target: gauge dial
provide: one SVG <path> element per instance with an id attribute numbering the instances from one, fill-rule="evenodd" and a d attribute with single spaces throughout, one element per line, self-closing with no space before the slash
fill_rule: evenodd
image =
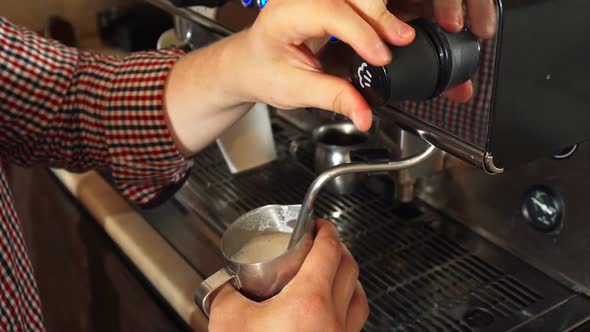
<path id="1" fill-rule="evenodd" d="M 561 224 L 563 216 L 563 203 L 560 197 L 550 189 L 542 187 L 535 187 L 526 193 L 522 206 L 522 212 L 524 217 L 532 226 L 541 231 L 546 232 L 550 232 L 556 230 Z"/>

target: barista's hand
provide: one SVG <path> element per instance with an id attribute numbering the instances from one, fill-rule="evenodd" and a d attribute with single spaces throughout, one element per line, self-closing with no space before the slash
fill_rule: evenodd
<path id="1" fill-rule="evenodd" d="M 270 0 L 251 28 L 205 48 L 192 53 L 182 59 L 174 66 L 166 85 L 165 98 L 169 126 L 177 144 L 185 154 L 192 154 L 202 149 L 236 121 L 257 101 L 284 109 L 312 107 L 338 112 L 352 119 L 359 129 L 366 130 L 371 126 L 372 119 L 370 107 L 357 90 L 346 80 L 323 73 L 319 62 L 314 52 L 318 42 L 334 36 L 347 43 L 368 62 L 377 66 L 388 64 L 393 57 L 385 43 L 402 46 L 410 43 L 415 38 L 415 31 L 388 11 L 384 0 Z M 451 92 L 450 97 L 458 101 L 465 101 L 471 97 L 472 89 L 469 83 Z"/>
<path id="2" fill-rule="evenodd" d="M 258 303 L 248 300 L 230 286 L 224 287 L 213 300 L 209 325 L 210 331 L 255 331 L 308 332 L 325 331 L 329 332 L 344 331 L 359 331 L 368 317 L 369 311 L 366 295 L 358 279 L 358 266 L 348 250 L 341 244 L 335 227 L 326 221 L 317 221 L 317 232 L 313 246 L 300 270 L 293 280 L 277 296 L 263 303 Z"/>
<path id="3" fill-rule="evenodd" d="M 270 0 L 251 28 L 186 56 L 176 63 L 171 72 L 165 90 L 165 102 L 169 127 L 178 146 L 186 154 L 193 154 L 206 146 L 242 116 L 251 107 L 252 103 L 260 102 L 284 109 L 314 107 L 340 113 L 350 118 L 362 130 L 367 130 L 372 123 L 371 109 L 358 91 L 346 80 L 323 73 L 320 63 L 313 51 L 331 36 L 335 36 L 350 45 L 372 65 L 385 65 L 391 61 L 392 56 L 386 44 L 405 45 L 411 42 L 415 36 L 415 31 L 388 11 L 383 0 Z"/>
<path id="4" fill-rule="evenodd" d="M 470 28 L 473 33 L 483 39 L 487 39 L 492 38 L 495 34 L 497 26 L 497 18 L 496 7 L 493 0 L 434 0 L 434 16 L 436 20 L 441 26 L 449 31 L 455 32 L 459 31 L 464 27 L 465 21 L 465 14 L 463 8 L 464 3 L 467 10 L 467 15 L 471 24 Z"/>
<path id="5" fill-rule="evenodd" d="M 392 56 L 386 44 L 405 45 L 411 42 L 415 36 L 415 31 L 408 25 L 399 20 L 389 12 L 383 0 L 270 0 L 252 27 L 245 34 L 244 50 L 251 61 L 242 64 L 249 70 L 239 71 L 244 75 L 243 79 L 254 78 L 253 82 L 244 87 L 236 86 L 237 90 L 243 91 L 244 98 L 249 97 L 282 109 L 290 109 L 302 107 L 315 107 L 340 113 L 352 119 L 361 130 L 368 130 L 372 120 L 370 107 L 355 88 L 347 80 L 324 74 L 313 50 L 308 47 L 309 43 L 335 36 L 340 40 L 348 44 L 361 56 L 370 63 L 378 66 L 390 63 Z M 240 82 L 242 78 L 238 77 L 236 82 Z"/>
<path id="6" fill-rule="evenodd" d="M 465 4 L 470 22 L 471 31 L 480 38 L 485 39 L 492 38 L 496 31 L 496 8 L 493 0 L 433 0 L 433 12 L 435 20 L 447 31 L 456 32 L 461 31 L 465 24 L 465 14 L 463 9 Z M 468 82 L 448 90 L 444 94 L 447 98 L 464 101 L 468 99 L 462 100 L 462 96 L 473 95 L 473 90 L 472 83 Z"/>
<path id="7" fill-rule="evenodd" d="M 399 17 L 405 21 L 418 17 L 422 17 L 432 19 L 437 22 L 448 31 L 457 32 L 461 30 L 464 26 L 467 18 L 469 22 L 470 29 L 474 34 L 483 39 L 487 39 L 491 38 L 495 35 L 497 27 L 497 12 L 494 0 L 398 0 L 390 2 L 390 9 Z"/>

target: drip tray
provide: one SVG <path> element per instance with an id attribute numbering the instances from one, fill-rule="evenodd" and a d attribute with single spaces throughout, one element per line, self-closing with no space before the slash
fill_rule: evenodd
<path id="1" fill-rule="evenodd" d="M 391 186 L 387 180 L 376 177 L 364 189 L 349 195 L 338 196 L 322 194 L 316 204 L 316 215 L 334 222 L 360 266 L 360 278 L 366 290 L 371 309 L 371 314 L 365 331 L 505 331 L 537 326 L 544 315 L 559 309 L 565 312 L 554 327 L 548 321 L 543 321 L 542 330 L 554 331 L 565 330 L 582 322 L 590 315 L 589 302 L 508 253 L 480 237 L 461 225 L 418 202 L 407 205 L 394 204 Z M 308 137 L 279 119 L 273 119 L 273 126 L 279 157 L 274 163 L 237 175 L 231 175 L 217 147 L 212 146 L 196 156 L 191 179 L 176 197 L 180 205 L 206 223 L 217 236 L 238 216 L 252 209 L 269 204 L 297 204 L 301 202 L 308 187 L 315 178 L 313 170 L 313 147 Z M 203 271 L 193 253 L 184 251 L 184 255 L 198 270 Z M 186 247 L 170 236 L 170 243 L 181 251 Z M 164 231 L 164 223 L 153 222 L 164 235 L 172 233 Z M 208 267 L 205 276 L 211 274 Z"/>

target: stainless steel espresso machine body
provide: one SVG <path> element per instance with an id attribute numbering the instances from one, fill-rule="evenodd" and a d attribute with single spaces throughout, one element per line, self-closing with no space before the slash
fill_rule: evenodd
<path id="1" fill-rule="evenodd" d="M 421 166 L 387 175 L 369 176 L 358 190 L 346 194 L 324 193 L 317 198 L 316 215 L 334 222 L 360 265 L 362 282 L 367 291 L 372 313 L 364 330 L 373 331 L 573 331 L 590 321 L 590 264 L 585 261 L 590 251 L 590 205 L 585 203 L 590 182 L 590 145 L 582 143 L 590 138 L 590 86 L 583 81 L 590 72 L 590 44 L 584 41 L 590 37 L 590 2 L 582 0 L 496 0 L 495 5 L 496 33 L 492 39 L 479 39 L 479 65 L 472 79 L 475 96 L 466 103 L 455 103 L 443 96 L 421 100 L 389 101 L 374 109 L 375 121 L 371 134 L 395 159 L 411 156 L 425 148 L 424 138 L 441 150 Z M 299 204 L 316 176 L 312 130 L 335 120 L 329 113 L 313 110 L 285 111 L 275 110 L 271 121 L 279 158 L 270 164 L 236 175 L 229 173 L 219 150 L 213 145 L 196 156 L 191 178 L 178 194 L 160 210 L 142 212 L 147 219 L 205 278 L 224 264 L 215 243 L 230 223 L 245 212 L 267 204 Z M 233 20 L 243 14 L 251 18 L 257 10 L 229 0 L 219 9 L 218 22 L 207 19 L 187 7 L 177 7 L 167 0 L 146 0 L 218 37 L 232 33 Z M 320 56 L 328 71 L 354 79 L 354 54 L 344 43 L 331 42 Z M 180 5 L 199 5 L 199 1 L 179 1 Z M 203 245 L 203 236 L 211 239 L 211 247 Z M 243 0 L 245 4 L 257 7 L 256 2 Z M 412 5 L 431 2 L 411 0 Z M 215 0 L 203 5 L 217 5 Z"/>

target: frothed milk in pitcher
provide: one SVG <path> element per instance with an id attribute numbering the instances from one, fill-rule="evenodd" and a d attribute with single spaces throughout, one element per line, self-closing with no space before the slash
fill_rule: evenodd
<path id="1" fill-rule="evenodd" d="M 279 256 L 286 252 L 291 235 L 291 233 L 275 232 L 274 233 L 264 234 L 254 238 L 245 243 L 235 254 L 231 256 L 231 260 L 243 264 L 252 264 L 267 261 Z"/>
<path id="2" fill-rule="evenodd" d="M 288 249 L 293 230 L 302 205 L 269 205 L 251 211 L 243 215 L 231 224 L 224 233 L 221 240 L 221 249 L 226 265 L 201 283 L 195 293 L 195 301 L 207 316 L 211 307 L 211 299 L 210 295 L 225 284 L 230 283 L 244 295 L 255 301 L 264 301 L 278 294 L 296 274 L 303 263 L 313 244 L 313 236 L 311 232 L 302 237 L 296 246 Z"/>

